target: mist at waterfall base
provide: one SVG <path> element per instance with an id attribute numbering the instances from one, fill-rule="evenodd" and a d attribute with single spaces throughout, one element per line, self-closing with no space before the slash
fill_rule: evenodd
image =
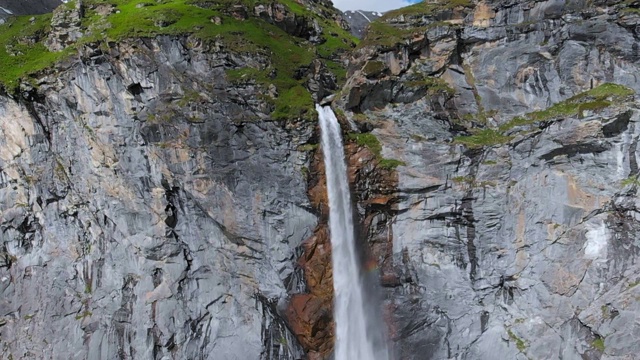
<path id="1" fill-rule="evenodd" d="M 355 243 L 355 235 L 349 186 L 340 126 L 335 115 L 329 106 L 323 107 L 316 105 L 321 129 L 322 149 L 324 156 L 330 212 L 329 217 L 329 226 L 332 249 L 333 282 L 335 295 L 334 302 L 334 319 L 336 328 L 334 360 L 387 360 L 391 358 L 387 341 L 385 325 L 381 318 L 382 310 L 376 296 L 377 289 L 371 289 L 374 282 L 366 280 L 363 276 Z"/>

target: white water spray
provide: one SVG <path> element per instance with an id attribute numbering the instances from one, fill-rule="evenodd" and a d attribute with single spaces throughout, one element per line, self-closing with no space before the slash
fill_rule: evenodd
<path id="1" fill-rule="evenodd" d="M 319 114 L 330 210 L 329 221 L 332 249 L 333 283 L 335 293 L 334 306 L 334 319 L 336 326 L 335 360 L 389 360 L 389 355 L 379 309 L 375 309 L 377 304 L 365 295 L 356 248 L 349 186 L 339 123 L 330 107 L 315 106 Z"/>

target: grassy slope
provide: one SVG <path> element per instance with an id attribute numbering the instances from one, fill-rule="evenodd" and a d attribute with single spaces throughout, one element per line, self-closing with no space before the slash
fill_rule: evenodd
<path id="1" fill-rule="evenodd" d="M 42 39 L 46 35 L 51 18 L 51 14 L 36 16 L 25 16 L 12 18 L 6 23 L 0 26 L 0 84 L 10 88 L 17 86 L 19 79 L 48 67 L 68 54 L 70 52 L 53 53 L 49 52 L 43 44 Z M 34 17 L 34 22 L 29 20 Z"/>
<path id="2" fill-rule="evenodd" d="M 242 81 L 253 80 L 263 84 L 274 83 L 280 95 L 274 102 L 275 108 L 273 118 L 309 117 L 313 111 L 311 96 L 293 76 L 296 70 L 309 64 L 315 57 L 323 58 L 330 69 L 334 70 L 339 78 L 344 78 L 343 66 L 337 61 L 337 54 L 347 51 L 355 45 L 356 39 L 331 21 L 307 10 L 293 0 L 280 0 L 293 14 L 315 19 L 323 29 L 324 42 L 319 45 L 313 45 L 303 39 L 293 37 L 279 28 L 251 15 L 256 4 L 270 4 L 265 0 L 85 0 L 86 11 L 83 25 L 85 35 L 77 44 L 99 41 L 120 41 L 128 38 L 151 37 L 158 35 L 191 35 L 204 40 L 221 40 L 232 52 L 259 53 L 271 59 L 271 69 L 237 69 L 229 73 L 231 80 Z M 49 27 L 51 14 L 36 17 L 36 22 L 31 23 L 28 17 L 19 17 L 0 27 L 0 84 L 12 89 L 23 79 L 53 65 L 58 60 L 73 52 L 73 47 L 61 53 L 51 53 L 42 45 Z M 234 5 L 245 5 L 250 16 L 247 20 L 239 20 L 229 15 L 228 10 Z M 118 11 L 105 17 L 92 10 L 96 5 L 115 5 Z M 21 45 L 27 35 L 40 34 L 35 44 Z M 21 51 L 18 56 L 11 56 L 5 49 L 8 44 L 11 49 L 17 48 Z M 223 22 L 219 26 L 210 20 L 216 16 Z M 274 69 L 276 77 L 270 76 Z M 164 22 L 163 28 L 157 25 Z"/>

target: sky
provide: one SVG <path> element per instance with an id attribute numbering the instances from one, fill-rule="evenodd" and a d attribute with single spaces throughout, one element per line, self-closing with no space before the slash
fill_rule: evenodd
<path id="1" fill-rule="evenodd" d="M 332 0 L 335 7 L 343 11 L 350 10 L 385 11 L 395 9 L 415 3 L 422 0 Z"/>

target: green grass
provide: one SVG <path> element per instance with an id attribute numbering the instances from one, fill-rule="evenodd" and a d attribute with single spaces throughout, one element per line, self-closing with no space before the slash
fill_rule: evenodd
<path id="1" fill-rule="evenodd" d="M 575 96 L 568 100 L 573 101 L 591 97 L 601 99 L 611 97 L 619 98 L 622 97 L 627 97 L 635 94 L 634 90 L 619 84 L 611 83 L 604 83 L 604 84 Z"/>
<path id="2" fill-rule="evenodd" d="M 495 128 L 486 128 L 481 130 L 477 130 L 474 134 L 467 136 L 460 136 L 455 138 L 454 142 L 466 145 L 471 148 L 480 148 L 486 146 L 492 146 L 506 143 L 513 139 L 513 136 L 504 134 L 510 130 L 519 126 L 531 125 L 540 122 L 575 116 L 581 117 L 583 111 L 588 110 L 597 111 L 613 105 L 618 104 L 630 99 L 634 94 L 633 90 L 621 85 L 609 83 L 605 83 L 593 89 L 586 91 L 554 105 L 545 110 L 537 111 L 513 118 L 509 121 Z M 625 183 L 628 179 L 621 183 L 625 186 L 633 182 Z"/>
<path id="3" fill-rule="evenodd" d="M 84 312 L 77 315 L 75 317 L 76 320 L 82 320 L 87 317 L 91 317 L 93 315 L 92 312 L 88 311 L 84 311 Z"/>
<path id="4" fill-rule="evenodd" d="M 605 350 L 605 346 L 604 339 L 600 337 L 599 337 L 592 341 L 592 347 L 596 349 L 601 352 L 604 352 Z"/>
<path id="5" fill-rule="evenodd" d="M 518 337 L 509 329 L 508 332 L 509 338 L 515 342 L 517 348 L 520 352 L 524 352 L 526 349 L 526 344 L 522 339 Z"/>
<path id="6" fill-rule="evenodd" d="M 381 157 L 382 146 L 376 136 L 370 133 L 352 133 L 347 135 L 347 139 L 355 141 L 358 145 L 366 147 L 370 149 L 373 154 L 377 157 Z"/>
<path id="7" fill-rule="evenodd" d="M 426 88 L 428 94 L 431 95 L 441 94 L 445 94 L 450 97 L 455 96 L 455 90 L 444 80 L 438 77 L 424 76 L 422 79 L 409 81 L 405 82 L 404 84 L 411 87 Z"/>
<path id="8" fill-rule="evenodd" d="M 276 101 L 275 111 L 271 115 L 274 120 L 286 120 L 292 117 L 298 117 L 310 121 L 315 121 L 317 117 L 317 114 L 314 108 L 314 103 L 310 93 L 301 85 L 298 85 L 285 90 L 285 92 L 280 94 Z"/>
<path id="9" fill-rule="evenodd" d="M 306 152 L 318 150 L 319 144 L 304 144 L 299 146 L 298 146 L 297 150 L 300 151 Z"/>
<path id="10" fill-rule="evenodd" d="M 359 44 L 358 49 L 367 46 L 379 46 L 383 48 L 389 48 L 401 43 L 403 43 L 414 35 L 422 34 L 433 26 L 412 27 L 405 29 L 396 27 L 381 21 L 379 19 L 369 24 L 365 37 Z"/>
<path id="11" fill-rule="evenodd" d="M 456 176 L 451 178 L 451 180 L 455 183 L 469 183 L 474 181 L 473 177 L 463 176 Z"/>
<path id="12" fill-rule="evenodd" d="M 406 163 L 402 161 L 395 159 L 381 159 L 378 165 L 380 168 L 388 170 L 392 170 L 398 167 L 399 166 L 406 166 Z"/>
<path id="13" fill-rule="evenodd" d="M 631 176 L 621 181 L 621 186 L 624 187 L 633 185 L 634 186 L 640 186 L 640 181 L 638 178 L 638 176 Z"/>
<path id="14" fill-rule="evenodd" d="M 229 51 L 267 59 L 268 63 L 264 69 L 240 68 L 227 70 L 227 77 L 233 82 L 252 80 L 261 85 L 275 84 L 280 96 L 273 100 L 273 118 L 280 120 L 297 118 L 305 119 L 316 116 L 310 94 L 302 86 L 305 79 L 295 80 L 296 72 L 307 66 L 316 58 L 322 58 L 329 69 L 335 73 L 338 81 L 346 81 L 346 70 L 340 61 L 339 56 L 354 47 L 358 40 L 331 20 L 308 10 L 294 0 L 278 0 L 293 14 L 304 17 L 309 21 L 315 19 L 323 29 L 323 43 L 316 45 L 289 34 L 277 26 L 253 15 L 255 5 L 272 3 L 266 0 L 84 0 L 85 15 L 82 21 L 83 37 L 75 44 L 118 42 L 131 38 L 148 38 L 160 35 L 189 36 L 202 42 L 221 43 Z M 73 46 L 60 53 L 49 52 L 44 46 L 44 40 L 49 29 L 51 15 L 38 16 L 33 24 L 28 20 L 31 16 L 14 18 L 0 28 L 0 83 L 10 88 L 15 88 L 20 80 L 51 66 L 75 51 Z M 230 12 L 235 4 L 246 6 L 248 19 L 236 19 Z M 96 11 L 98 6 L 113 6 L 117 11 L 105 16 Z M 25 43 L 31 36 L 36 39 L 34 44 Z M 19 55 L 13 56 L 2 48 L 7 48 Z M 219 24 L 213 22 L 214 17 L 221 20 Z M 323 11 L 330 12 L 334 10 L 324 7 Z M 71 3 L 62 6 L 72 8 Z"/>
<path id="15" fill-rule="evenodd" d="M 48 32 L 52 14 L 47 15 L 12 17 L 4 24 L 0 25 L 0 87 L 4 86 L 8 90 L 17 87 L 20 79 L 25 79 L 42 70 L 51 66 L 61 59 L 68 56 L 69 52 L 53 53 L 47 50 L 43 42 Z M 33 17 L 35 21 L 28 21 Z"/>
<path id="16" fill-rule="evenodd" d="M 465 145 L 471 148 L 479 148 L 487 146 L 492 146 L 507 143 L 514 137 L 510 136 L 506 136 L 497 130 L 493 129 L 484 129 L 479 131 L 475 134 L 468 136 L 460 136 L 455 138 L 453 142 Z"/>
<path id="17" fill-rule="evenodd" d="M 634 94 L 633 90 L 621 85 L 610 83 L 605 83 L 595 88 L 572 97 L 562 102 L 555 104 L 549 108 L 544 110 L 532 112 L 527 114 L 523 117 L 515 117 L 510 121 L 500 126 L 498 130 L 506 131 L 514 127 L 519 126 L 526 125 L 541 121 L 546 121 L 562 117 L 581 116 L 583 111 L 587 110 L 598 111 L 625 100 Z"/>
<path id="18" fill-rule="evenodd" d="M 400 166 L 406 166 L 405 162 L 395 159 L 387 159 L 382 157 L 382 146 L 376 136 L 370 133 L 351 133 L 347 135 L 347 139 L 356 142 L 360 146 L 367 147 L 375 156 L 378 161 L 378 167 L 385 170 L 393 170 Z"/>
<path id="19" fill-rule="evenodd" d="M 378 75 L 386 69 L 386 66 L 384 62 L 380 61 L 375 61 L 371 60 L 373 61 L 368 61 L 365 65 L 362 70 L 365 76 L 370 77 Z"/>
<path id="20" fill-rule="evenodd" d="M 471 0 L 440 0 L 435 2 L 428 2 L 424 1 L 412 5 L 388 12 L 378 19 L 370 24 L 363 40 L 358 47 L 371 46 L 380 46 L 384 48 L 392 47 L 398 44 L 403 43 L 414 35 L 423 34 L 428 30 L 434 27 L 441 26 L 453 26 L 449 23 L 437 20 L 437 15 L 441 12 L 461 7 L 470 8 L 475 6 Z M 421 18 L 431 18 L 431 20 L 427 25 L 421 26 L 413 26 L 406 28 L 402 28 L 394 25 L 394 20 L 401 16 L 418 19 Z"/>
<path id="21" fill-rule="evenodd" d="M 413 16 L 417 17 L 422 16 L 429 16 L 445 10 L 453 9 L 459 7 L 463 7 L 470 8 L 474 6 L 473 2 L 469 0 L 441 0 L 433 2 L 422 1 L 415 4 L 385 13 L 381 19 L 386 20 L 396 18 L 399 16 Z"/>
<path id="22" fill-rule="evenodd" d="M 497 183 L 494 181 L 478 181 L 472 176 L 456 176 L 451 178 L 451 181 L 456 184 L 468 186 L 475 188 L 497 187 Z"/>

